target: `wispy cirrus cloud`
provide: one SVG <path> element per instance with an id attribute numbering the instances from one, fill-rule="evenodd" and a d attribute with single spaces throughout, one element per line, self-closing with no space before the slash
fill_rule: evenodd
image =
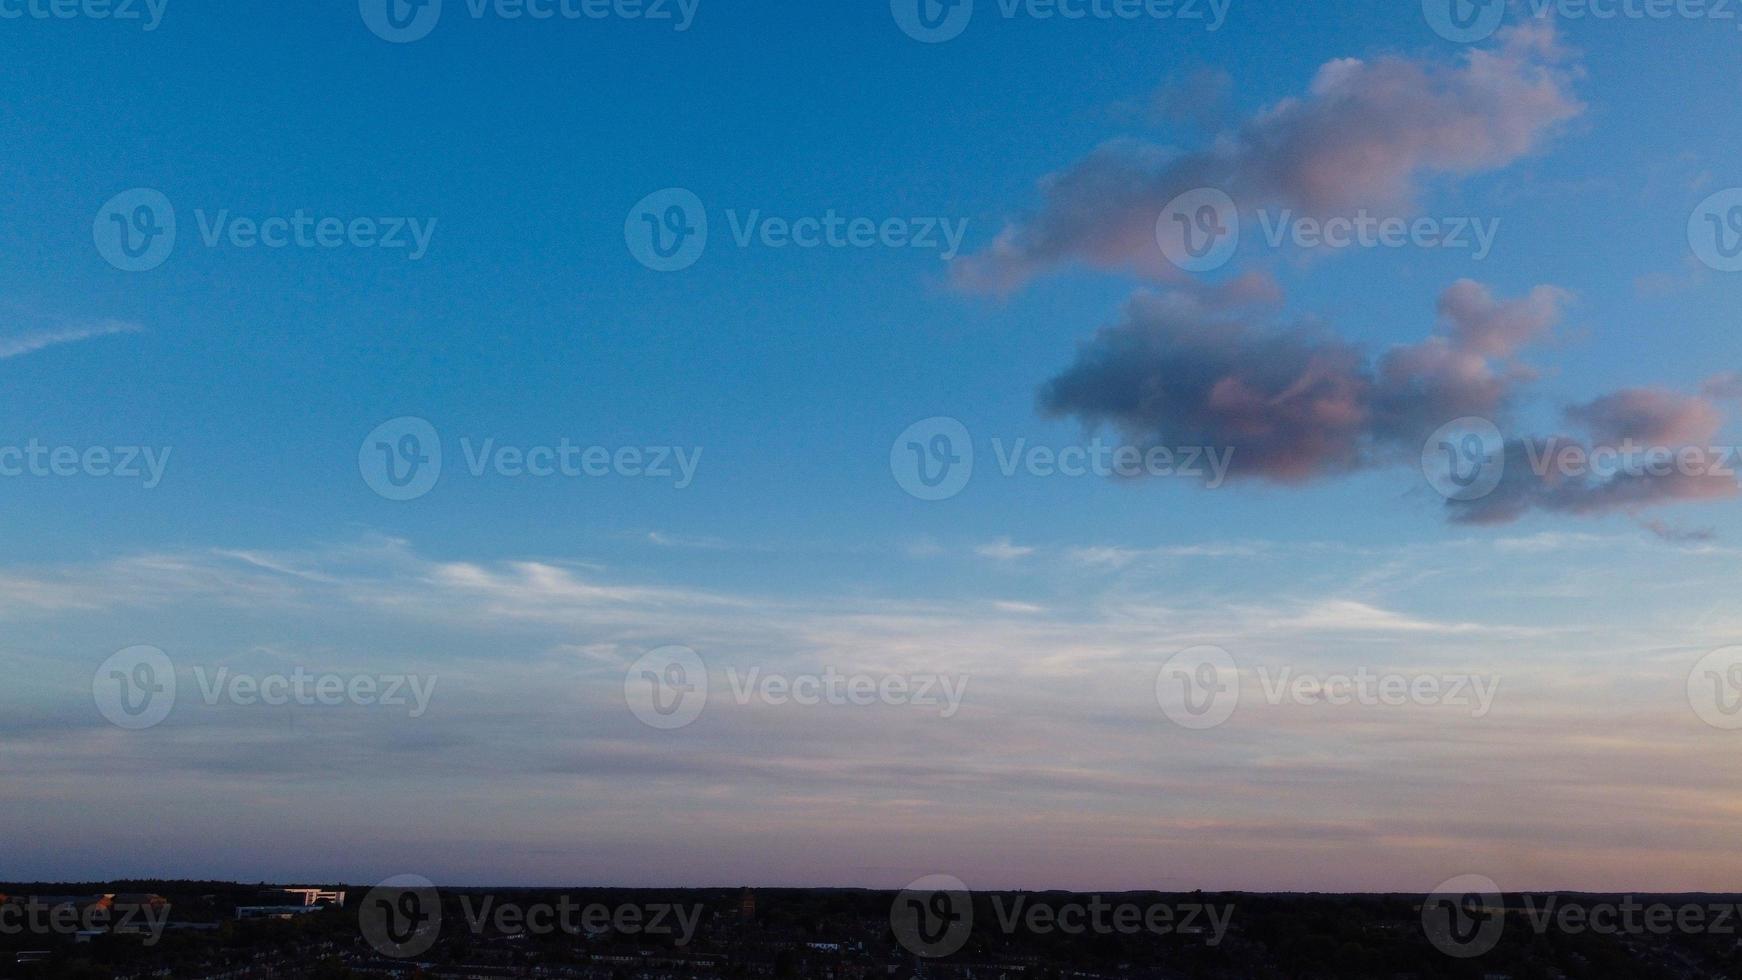
<path id="1" fill-rule="evenodd" d="M 144 332 L 143 326 L 135 322 L 113 319 L 106 319 L 65 324 L 53 327 L 39 328 L 0 335 L 0 360 L 15 358 L 49 348 L 112 335 Z"/>
<path id="2" fill-rule="evenodd" d="M 1108 604 L 961 601 L 973 593 L 789 597 L 644 584 L 580 562 L 531 557 L 470 563 L 426 556 L 400 540 L 305 550 L 198 549 L 43 568 L 0 565 L 7 589 L 37 598 L 0 610 L 10 629 L 0 666 L 29 683 L 3 693 L 0 814 L 32 845 L 14 859 L 28 874 L 71 853 L 124 869 L 161 860 L 204 870 L 343 877 L 349 853 L 309 871 L 308 854 L 326 854 L 287 800 L 317 794 L 333 815 L 319 833 L 444 879 L 541 880 L 553 875 L 741 877 L 799 831 L 855 867 L 915 839 L 946 838 L 936 857 L 988 881 L 1007 882 L 1008 859 L 975 843 L 989 832 L 1027 847 L 1068 831 L 1140 845 L 1115 864 L 1091 847 L 1056 879 L 1077 888 L 1136 887 L 1169 873 L 1206 887 L 1260 887 L 1276 879 L 1270 793 L 1286 791 L 1295 810 L 1285 851 L 1308 843 L 1344 868 L 1336 888 L 1397 888 L 1482 848 L 1530 851 L 1534 873 L 1590 887 L 1633 878 L 1700 885 L 1734 872 L 1722 821 L 1698 816 L 1735 795 L 1735 775 L 1710 768 L 1709 737 L 1687 713 L 1684 678 L 1711 628 L 1633 607 L 1541 609 L 1517 621 L 1514 593 L 1565 580 L 1564 561 L 1524 562 L 1481 544 L 1389 547 L 1346 556 L 1354 564 L 1427 563 L 1498 588 L 1446 601 L 1444 581 L 1387 584 L 1384 595 L 1340 581 L 1325 589 L 1292 575 L 1288 547 L 1274 549 L 1294 583 L 1284 594 L 1241 588 L 1202 602 L 1202 563 L 1186 563 Z M 340 672 L 388 670 L 440 677 L 430 713 L 203 704 L 195 667 L 283 673 L 298 664 Z M 969 677 L 964 710 L 949 720 L 896 705 L 812 707 L 734 701 L 728 670 L 815 671 L 831 665 L 847 671 L 944 673 Z M 1504 681 L 1492 713 L 1479 719 L 1456 707 L 1267 703 L 1267 683 L 1393 665 L 1409 675 L 1475 671 Z M 182 669 L 183 692 L 168 721 L 145 736 L 106 727 L 91 704 L 90 672 L 115 643 L 160 644 Z M 650 643 L 691 643 L 714 672 L 715 694 L 695 728 L 673 733 L 641 727 L 622 702 L 627 661 Z M 1173 650 L 1201 641 L 1225 645 L 1242 671 L 1240 709 L 1214 739 L 1170 727 L 1155 698 L 1156 673 Z M 1687 557 L 1633 543 L 1594 541 L 1619 577 L 1663 580 L 1677 599 L 1701 606 L 1728 589 L 1728 556 Z M 1570 826 L 1605 834 L 1659 829 L 1660 852 L 1608 851 L 1602 861 L 1557 843 Z M 150 819 L 100 834 L 89 812 L 122 792 Z M 1084 579 L 1062 563 L 1036 562 L 1067 601 Z M 673 845 L 652 862 L 629 845 L 655 832 Z M 805 882 L 819 873 L 796 859 L 777 870 Z M 1397 863 L 1355 861 L 1378 848 Z M 1517 803 L 1548 798 L 1551 813 Z M 1470 777 L 1472 751 L 1487 763 Z"/>

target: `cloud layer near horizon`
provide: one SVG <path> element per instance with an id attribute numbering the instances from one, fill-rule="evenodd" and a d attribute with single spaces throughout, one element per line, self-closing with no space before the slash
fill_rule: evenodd
<path id="1" fill-rule="evenodd" d="M 185 550 L 47 567 L 0 566 L 1 665 L 17 682 L 0 695 L 0 817 L 24 845 L 11 855 L 16 874 L 373 880 L 411 871 L 448 883 L 898 885 L 944 869 L 984 887 L 1425 889 L 1474 862 L 1532 887 L 1717 888 L 1730 865 L 1735 772 L 1711 761 L 1724 736 L 1702 725 L 1686 705 L 1686 672 L 1729 623 L 1696 621 L 1701 608 L 1722 612 L 1734 552 L 1710 547 L 1665 551 L 1634 538 L 1536 537 L 1359 549 L 1333 543 L 1251 541 L 1221 554 L 1127 555 L 1118 567 L 1046 546 L 1033 554 L 1045 588 L 1010 594 L 1009 562 L 962 552 L 921 561 L 954 561 L 951 587 L 869 600 L 858 587 L 780 594 L 645 582 L 614 568 L 531 557 L 482 562 L 437 559 L 392 539 L 303 551 Z M 842 671 L 968 676 L 964 711 L 948 720 L 920 707 L 736 704 L 725 672 L 811 673 L 831 666 Z M 205 703 L 193 669 L 261 675 L 298 668 L 347 676 L 406 671 L 439 680 L 427 715 L 372 708 Z M 1259 670 L 1317 676 L 1363 666 L 1422 675 L 1477 673 L 1503 681 L 1491 715 L 1452 705 L 1267 704 Z M 716 694 L 695 726 L 671 733 L 641 726 L 622 701 L 626 668 L 642 650 L 669 642 L 692 645 L 715 673 Z M 1173 727 L 1155 702 L 1154 679 L 1170 651 L 1202 642 L 1224 646 L 1244 671 L 1241 708 L 1214 736 Z M 117 646 L 160 645 L 184 673 L 175 709 L 160 727 L 131 733 L 106 724 L 91 701 L 92 672 Z M 1667 589 L 1667 607 L 1568 599 L 1570 579 L 1591 596 L 1615 596 L 1644 573 Z M 105 802 L 125 797 L 135 818 L 117 825 Z M 1030 599 L 1019 613 L 993 596 Z"/>

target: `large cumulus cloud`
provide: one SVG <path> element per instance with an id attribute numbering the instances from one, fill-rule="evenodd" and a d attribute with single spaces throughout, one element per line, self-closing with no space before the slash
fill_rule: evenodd
<path id="1" fill-rule="evenodd" d="M 1543 285 L 1519 297 L 1498 298 L 1484 285 L 1464 279 L 1443 291 L 1435 331 L 1421 341 L 1370 354 L 1319 324 L 1274 325 L 1254 311 L 1215 304 L 1201 291 L 1138 295 L 1120 319 L 1081 344 L 1076 361 L 1041 389 L 1041 409 L 1049 415 L 1075 417 L 1091 428 L 1110 426 L 1139 446 L 1197 446 L 1234 450 L 1228 479 L 1300 484 L 1380 466 L 1415 466 L 1428 437 L 1447 422 L 1474 415 L 1507 426 L 1536 373 L 1520 356 L 1552 331 L 1572 297 L 1558 288 Z M 1674 502 L 1728 498 L 1739 493 L 1732 454 L 1715 444 L 1726 417 L 1717 395 L 1731 386 L 1720 377 L 1695 396 L 1651 387 L 1626 389 L 1564 408 L 1563 418 L 1573 435 L 1517 436 L 1505 441 L 1503 478 L 1491 495 L 1447 503 L 1452 521 L 1492 525 L 1514 521 L 1535 510 L 1578 515 L 1640 510 Z"/>
<path id="2" fill-rule="evenodd" d="M 1218 309 L 1187 293 L 1143 294 L 1133 299 L 1119 322 L 1100 331 L 1080 347 L 1076 362 L 1043 388 L 1042 409 L 1053 416 L 1075 416 L 1092 426 L 1109 424 L 1142 445 L 1234 447 L 1232 477 L 1296 483 L 1408 458 L 1439 425 L 1463 416 L 1495 417 L 1506 412 L 1518 386 L 1535 376 L 1517 357 L 1523 347 L 1552 329 L 1569 297 L 1562 291 L 1545 285 L 1520 298 L 1501 300 L 1479 283 L 1461 280 L 1442 295 L 1438 330 L 1417 344 L 1396 347 L 1376 357 L 1339 338 L 1322 325 L 1273 326 L 1248 311 Z"/>
<path id="3" fill-rule="evenodd" d="M 1155 243 L 1156 217 L 1175 196 L 1200 187 L 1217 187 L 1229 193 L 1244 208 L 1287 207 L 1307 216 L 1326 217 L 1364 209 L 1396 216 L 1412 209 L 1421 181 L 1437 175 L 1464 175 L 1503 167 L 1536 150 L 1552 132 L 1584 111 L 1572 90 L 1578 70 L 1545 26 L 1530 25 L 1509 31 L 1497 47 L 1469 51 L 1456 64 L 1436 64 L 1393 55 L 1372 60 L 1342 59 L 1322 65 L 1305 94 L 1270 105 L 1198 151 L 1179 151 L 1131 139 L 1109 142 L 1043 183 L 1040 207 L 1006 227 L 988 249 L 958 261 L 954 271 L 958 284 L 971 289 L 1006 291 L 1061 263 L 1074 261 L 1171 278 L 1178 274 L 1164 263 Z"/>

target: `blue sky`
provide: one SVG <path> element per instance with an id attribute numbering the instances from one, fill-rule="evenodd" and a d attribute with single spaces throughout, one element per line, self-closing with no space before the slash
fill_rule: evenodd
<path id="1" fill-rule="evenodd" d="M 1505 400 L 1507 436 L 1563 431 L 1562 408 L 1646 387 L 1686 394 L 1742 366 L 1736 276 L 1703 267 L 1689 249 L 1688 217 L 1709 195 L 1741 184 L 1742 119 L 1726 107 L 1741 55 L 1734 20 L 1564 21 L 1518 71 L 1552 75 L 1569 111 L 1526 120 L 1482 104 L 1475 123 L 1529 129 L 1523 148 L 1407 169 L 1408 198 L 1371 207 L 1500 222 L 1491 256 L 1441 249 L 1264 250 L 1252 214 L 1238 263 L 1199 280 L 1071 255 L 999 293 L 964 287 L 961 269 L 1006 232 L 1045 224 L 1047 175 L 1080 173 L 1105 145 L 1205 150 L 1308 93 L 1322 65 L 1349 57 L 1457 72 L 1509 35 L 1466 47 L 1435 35 L 1415 3 L 1265 4 L 1234 1 L 1220 31 L 1174 20 L 1007 20 L 986 0 L 960 38 L 924 45 L 901 32 L 886 3 L 702 5 L 689 31 L 637 20 L 474 20 L 453 0 L 428 38 L 394 45 L 372 34 L 351 4 L 234 7 L 172 0 L 158 28 L 83 18 L 1 20 L 0 341 L 100 333 L 3 358 L 6 445 L 172 447 L 161 486 L 114 478 L 8 478 L 4 663 L 17 678 L 0 763 L 15 791 L 0 813 L 41 835 L 20 876 L 164 874 L 351 878 L 416 871 L 437 879 L 896 884 L 952 864 L 951 852 L 877 836 L 845 866 L 770 856 L 759 820 L 819 849 L 884 805 L 886 829 L 1015 812 L 982 842 L 958 839 L 954 874 L 1010 883 L 1137 886 L 1175 872 L 1204 887 L 1432 888 L 1472 846 L 1502 884 L 1699 887 L 1736 868 L 1698 817 L 1735 804 L 1735 767 L 1688 768 L 1673 815 L 1567 792 L 1567 814 L 1608 808 L 1612 821 L 1428 827 L 1458 781 L 1393 797 L 1386 785 L 1459 757 L 1451 747 L 1387 755 L 1364 740 L 1398 725 L 1404 745 L 1439 724 L 1431 711 L 1349 718 L 1295 757 L 1293 714 L 1208 743 L 1119 698 L 1184 645 L 1216 641 L 1241 662 L 1492 670 L 1520 685 L 1516 708 L 1456 744 L 1498 747 L 1492 797 L 1517 804 L 1550 764 L 1597 765 L 1597 757 L 1543 734 L 1606 723 L 1629 751 L 1735 747 L 1695 719 L 1676 686 L 1702 652 L 1723 645 L 1738 511 L 1723 495 L 1593 510 L 1537 506 L 1504 523 L 1461 523 L 1416 467 L 1387 459 L 1284 481 L 1267 469 L 1210 491 L 1190 481 L 996 476 L 988 441 L 1079 444 L 1093 412 L 1044 412 L 1041 392 L 1140 291 L 1164 295 L 1250 271 L 1281 296 L 1253 325 L 1326 331 L 1370 356 L 1434 335 L 1448 286 L 1470 279 L 1504 305 L 1546 284 L 1566 293 L 1520 360 L 1535 373 Z M 825 657 L 879 671 L 963 670 L 988 699 L 939 739 L 958 747 L 890 800 L 878 740 L 918 753 L 927 743 L 899 710 L 780 715 L 772 726 L 726 711 L 712 742 L 767 764 L 733 776 L 696 733 L 653 733 L 623 711 L 622 668 L 661 644 L 686 644 L 714 663 L 819 665 Z M 91 710 L 90 672 L 135 643 L 162 647 L 177 665 L 305 663 L 340 672 L 427 670 L 448 684 L 426 719 L 180 704 L 162 727 L 122 733 Z M 501 444 L 700 447 L 695 482 L 465 475 L 460 438 Z M 966 221 L 964 256 L 947 263 L 933 249 L 736 248 L 727 212 L 817 216 Z M 206 247 L 195 212 L 262 218 L 296 213 L 434 221 L 429 250 Z M 913 422 L 958 418 L 978 443 L 977 478 L 948 501 L 916 500 L 891 476 L 890 445 Z M 431 422 L 447 455 L 442 481 L 418 500 L 388 501 L 359 476 L 358 448 L 377 425 L 407 415 Z M 706 202 L 712 236 L 700 262 L 668 274 L 638 264 L 623 229 L 637 201 L 674 186 Z M 175 252 L 149 272 L 118 270 L 92 243 L 100 208 L 133 187 L 159 190 L 178 216 Z M 1683 863 L 1615 849 L 1611 863 L 1522 857 L 1561 830 L 1594 850 L 1656 819 L 1686 827 Z M 1290 809 L 1304 813 L 1293 852 L 1253 845 L 1216 863 L 1185 861 L 1196 825 L 1266 836 Z M 688 843 L 658 868 L 612 861 L 651 812 L 693 814 Z M 160 834 L 79 849 L 82 809 L 124 796 Z M 1229 80 L 1208 128 L 1155 109 L 1206 69 Z M 1102 830 L 1101 851 L 1136 848 L 1141 861 L 1044 858 L 1046 830 Z M 326 855 L 279 805 L 310 793 L 344 814 Z M 1391 870 L 1350 874 L 1338 857 L 1379 839 Z M 227 818 L 278 828 L 282 851 L 219 830 Z M 1023 757 L 1057 777 L 1023 792 Z M 434 843 L 476 842 L 465 860 Z"/>

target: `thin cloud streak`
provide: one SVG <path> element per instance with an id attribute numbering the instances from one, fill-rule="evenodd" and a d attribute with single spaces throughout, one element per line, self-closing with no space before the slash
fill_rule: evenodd
<path id="1" fill-rule="evenodd" d="M 11 359 L 53 347 L 109 336 L 144 332 L 143 326 L 133 322 L 118 320 L 103 320 L 64 326 L 56 328 L 33 330 L 0 338 L 0 360 Z"/>

